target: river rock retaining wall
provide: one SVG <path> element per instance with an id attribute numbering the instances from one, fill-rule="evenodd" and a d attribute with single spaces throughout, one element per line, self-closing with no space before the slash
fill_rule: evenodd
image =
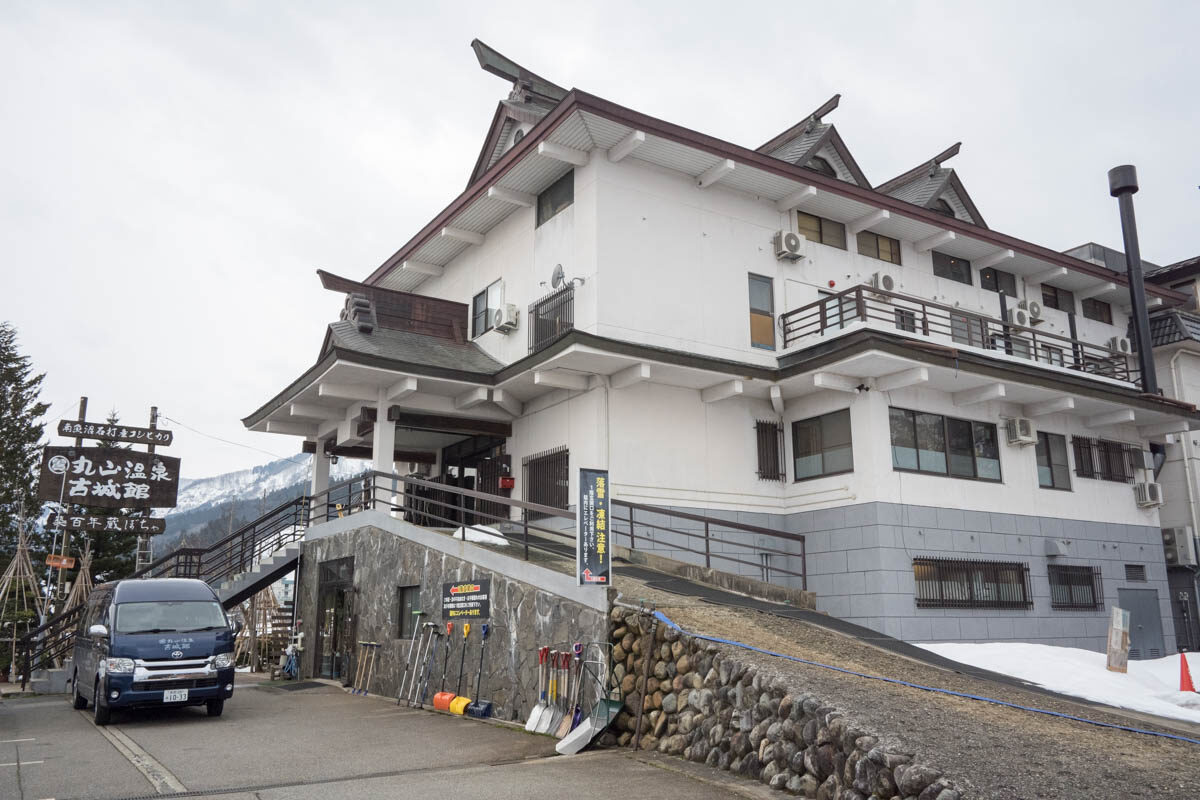
<path id="1" fill-rule="evenodd" d="M 881 744 L 879 736 L 856 725 L 850 712 L 827 705 L 819 698 L 760 673 L 755 666 L 739 661 L 737 649 L 694 638 L 639 612 L 614 607 L 609 616 L 610 639 L 613 645 L 613 683 L 622 689 L 626 703 L 606 737 L 609 743 L 628 747 L 638 729 L 638 709 L 642 709 L 640 746 L 726 770 L 785 792 L 819 800 L 959 800 L 963 796 L 939 771 L 916 760 L 914 754 Z"/>

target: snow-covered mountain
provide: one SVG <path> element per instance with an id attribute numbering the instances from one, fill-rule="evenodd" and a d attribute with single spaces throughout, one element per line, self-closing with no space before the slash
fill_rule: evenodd
<path id="1" fill-rule="evenodd" d="M 168 518 L 185 513 L 212 507 L 232 501 L 256 501 L 265 494 L 269 495 L 279 490 L 307 483 L 310 479 L 310 456 L 302 454 L 251 468 L 204 478 L 180 478 L 177 506 L 167 514 Z M 350 478 L 366 469 L 368 462 L 344 458 L 330 465 L 330 484 Z"/>

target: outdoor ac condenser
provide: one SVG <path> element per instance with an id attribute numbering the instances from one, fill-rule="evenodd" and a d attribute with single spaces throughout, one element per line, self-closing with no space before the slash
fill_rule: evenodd
<path id="1" fill-rule="evenodd" d="M 804 239 L 801 235 L 790 231 L 780 230 L 774 235 L 774 244 L 775 254 L 778 259 L 796 261 L 804 257 L 802 252 Z"/>
<path id="2" fill-rule="evenodd" d="M 1165 559 L 1168 566 L 1185 566 L 1196 567 L 1200 561 L 1197 554 L 1196 543 L 1191 527 L 1177 527 L 1162 529 L 1162 535 Z"/>
<path id="3" fill-rule="evenodd" d="M 1153 482 L 1143 482 L 1134 484 L 1135 494 L 1137 505 L 1142 508 L 1160 506 L 1164 503 L 1161 485 Z"/>
<path id="4" fill-rule="evenodd" d="M 1006 426 L 1007 441 L 1009 445 L 1025 446 L 1037 443 L 1037 435 L 1031 419 L 1022 417 L 1007 419 Z"/>

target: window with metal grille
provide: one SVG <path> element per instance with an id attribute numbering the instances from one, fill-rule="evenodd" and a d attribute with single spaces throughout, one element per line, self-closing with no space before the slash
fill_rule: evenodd
<path id="1" fill-rule="evenodd" d="M 758 477 L 763 480 L 784 481 L 786 473 L 783 455 L 783 427 L 781 423 L 770 421 L 756 421 L 755 427 L 757 447 Z"/>
<path id="2" fill-rule="evenodd" d="M 915 598 L 917 608 L 972 608 L 1027 609 L 1033 607 L 1028 565 L 1020 562 L 997 562 L 934 558 L 914 558 Z"/>
<path id="3" fill-rule="evenodd" d="M 397 639 L 413 639 L 416 631 L 417 620 L 414 612 L 420 610 L 420 586 L 399 586 L 397 590 L 397 605 L 398 609 Z"/>
<path id="4" fill-rule="evenodd" d="M 1104 603 L 1100 567 L 1053 564 L 1048 566 L 1048 571 L 1051 599 L 1052 609 L 1083 610 L 1104 609 Z"/>
<path id="5" fill-rule="evenodd" d="M 524 458 L 522 464 L 525 501 L 556 508 L 567 509 L 569 505 L 569 449 L 564 446 L 536 454 Z M 543 518 L 549 515 L 530 511 L 527 516 L 530 520 Z"/>
<path id="6" fill-rule="evenodd" d="M 1141 564 L 1127 564 L 1124 566 L 1125 572 L 1125 579 L 1129 582 L 1145 582 L 1147 579 L 1145 566 Z"/>
<path id="7" fill-rule="evenodd" d="M 1079 477 L 1129 483 L 1134 482 L 1135 468 L 1141 455 L 1140 448 L 1134 445 L 1088 437 L 1072 436 L 1072 445 L 1075 457 L 1076 475 Z"/>

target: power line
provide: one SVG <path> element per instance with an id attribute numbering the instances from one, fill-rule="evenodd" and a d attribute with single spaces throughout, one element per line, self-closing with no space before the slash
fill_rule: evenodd
<path id="1" fill-rule="evenodd" d="M 299 464 L 305 464 L 306 460 L 298 460 L 291 457 L 281 456 L 254 446 L 230 440 L 201 431 L 186 424 L 180 421 L 159 412 L 159 418 L 171 422 L 199 435 L 227 444 L 259 452 L 273 457 L 278 460 L 286 460 L 292 463 Z"/>

